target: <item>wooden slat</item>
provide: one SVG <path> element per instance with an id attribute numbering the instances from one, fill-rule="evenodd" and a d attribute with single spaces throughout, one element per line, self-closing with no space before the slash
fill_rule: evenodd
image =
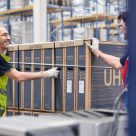
<path id="1" fill-rule="evenodd" d="M 52 112 L 55 112 L 55 78 L 52 78 Z M 54 60 L 55 61 L 55 56 L 54 56 L 55 54 L 54 54 L 55 53 L 55 50 L 54 47 L 52 48 L 52 63 L 55 64 Z M 55 46 L 55 45 L 54 45 Z"/>
<path id="2" fill-rule="evenodd" d="M 91 53 L 89 49 L 84 42 L 84 46 L 86 46 L 85 50 L 86 48 L 86 76 L 85 80 L 86 78 L 85 89 L 85 110 L 89 110 L 91 107 L 91 83 L 90 85 L 91 81 Z"/>

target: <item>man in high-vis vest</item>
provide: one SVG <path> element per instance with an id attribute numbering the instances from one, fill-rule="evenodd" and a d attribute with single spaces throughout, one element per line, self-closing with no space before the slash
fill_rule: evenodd
<path id="1" fill-rule="evenodd" d="M 4 27 L 0 27 L 0 116 L 2 116 L 5 111 L 7 102 L 6 87 L 8 82 L 8 78 L 11 78 L 19 82 L 29 80 L 40 79 L 38 78 L 58 77 L 59 73 L 60 72 L 56 69 L 58 68 L 53 68 L 46 71 L 32 72 L 21 72 L 17 70 L 11 65 L 9 64 L 10 58 L 10 57 L 5 54 L 5 52 L 7 49 L 10 43 L 11 38 L 8 32 Z"/>
<path id="2" fill-rule="evenodd" d="M 90 49 L 94 54 L 97 58 L 99 58 L 103 61 L 108 64 L 112 67 L 116 69 L 121 69 L 122 71 L 122 77 L 124 85 L 124 88 L 127 88 L 128 86 L 128 48 L 125 53 L 121 58 L 110 55 L 103 52 L 99 50 L 99 40 L 95 38 L 93 38 L 92 41 L 92 45 L 91 45 L 88 43 L 86 43 Z M 119 21 L 120 21 L 119 26 L 120 29 L 123 34 L 124 32 L 124 39 L 127 40 L 127 35 L 126 20 L 126 12 L 121 12 L 118 17 Z M 128 100 L 127 95 L 124 100 L 124 107 L 127 111 L 128 105 Z"/>

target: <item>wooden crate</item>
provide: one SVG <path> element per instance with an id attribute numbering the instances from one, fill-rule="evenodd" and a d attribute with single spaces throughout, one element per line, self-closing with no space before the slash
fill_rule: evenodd
<path id="1" fill-rule="evenodd" d="M 18 109 L 19 107 L 21 110 L 22 106 L 22 93 L 21 89 L 22 87 L 22 83 L 16 82 L 15 80 L 9 79 L 8 85 L 7 88 L 8 101 L 7 102 L 7 107 L 10 107 Z M 22 61 L 21 55 L 19 49 L 17 45 L 13 46 L 10 46 L 8 49 L 8 54 L 10 57 L 10 61 L 11 65 L 13 65 L 16 69 L 21 70 L 22 70 L 22 65 L 17 62 L 20 61 L 18 62 Z"/>
<path id="2" fill-rule="evenodd" d="M 77 52 L 76 56 L 77 60 L 76 66 L 77 64 L 77 75 L 76 73 L 77 81 L 77 85 L 76 89 L 77 87 L 76 98 L 76 111 L 79 110 L 89 110 L 90 105 L 89 104 L 90 102 L 91 86 L 90 82 L 91 78 L 91 68 L 90 70 L 91 64 L 91 53 L 89 49 L 86 45 L 84 41 L 77 41 L 75 42 L 77 46 Z"/>
<path id="3" fill-rule="evenodd" d="M 42 96 L 42 111 L 56 112 L 55 111 L 55 99 L 54 101 L 55 97 L 55 79 L 53 78 L 43 78 L 42 86 L 43 90 L 42 93 L 43 91 Z M 42 65 L 43 63 L 42 67 L 44 67 L 41 69 L 46 70 L 47 70 L 53 67 L 54 67 L 54 43 L 52 42 L 53 43 L 48 42 L 48 43 L 43 44 L 42 49 L 42 55 L 43 53 L 42 60 Z"/>
<path id="4" fill-rule="evenodd" d="M 18 109 L 20 110 L 14 109 L 10 109 L 9 107 L 6 111 L 5 117 L 6 116 L 14 116 L 23 115 L 27 115 L 32 116 L 33 114 L 33 112 L 32 111 L 24 110 Z"/>
<path id="5" fill-rule="evenodd" d="M 57 79 L 55 79 L 55 111 L 65 111 L 65 99 L 66 93 L 65 95 L 66 85 L 66 47 L 65 42 L 55 42 L 55 46 L 54 55 L 55 57 L 54 61 L 56 68 L 57 66 L 60 72 L 59 78 Z"/>

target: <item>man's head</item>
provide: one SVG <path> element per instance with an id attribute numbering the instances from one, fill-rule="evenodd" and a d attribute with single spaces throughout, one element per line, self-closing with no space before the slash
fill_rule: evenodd
<path id="1" fill-rule="evenodd" d="M 6 49 L 7 49 L 8 45 L 10 44 L 10 40 L 11 40 L 10 36 L 7 30 L 8 29 L 3 28 L 5 27 L 0 27 L 0 50 L 3 51 Z"/>
<path id="2" fill-rule="evenodd" d="M 123 31 L 124 34 L 124 38 L 127 39 L 127 34 L 126 21 L 127 21 L 126 18 L 126 12 L 121 12 L 118 17 L 118 19 L 120 22 L 119 23 L 119 27 L 122 33 Z"/>

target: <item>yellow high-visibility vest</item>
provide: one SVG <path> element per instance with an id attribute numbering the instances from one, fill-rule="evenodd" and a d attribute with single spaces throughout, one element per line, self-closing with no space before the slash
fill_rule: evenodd
<path id="1" fill-rule="evenodd" d="M 6 89 L 8 81 L 8 77 L 4 74 L 5 75 L 0 76 L 0 116 L 2 116 L 5 111 L 7 102 L 7 98 L 6 91 L 7 87 Z M 8 63 L 10 61 L 10 57 L 4 54 L 1 54 L 1 55 Z"/>

